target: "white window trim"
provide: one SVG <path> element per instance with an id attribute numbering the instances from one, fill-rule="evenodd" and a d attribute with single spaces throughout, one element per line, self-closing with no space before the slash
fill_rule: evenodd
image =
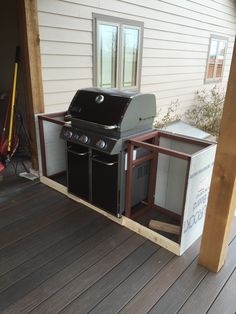
<path id="1" fill-rule="evenodd" d="M 227 54 L 228 38 L 221 36 L 215 35 L 211 35 L 209 41 L 208 54 L 205 73 L 205 78 L 204 83 L 214 83 L 221 82 L 223 78 L 225 61 L 226 55 Z M 217 60 L 215 63 L 214 69 L 213 78 L 207 78 L 209 65 L 210 55 L 211 41 L 215 39 L 216 41 L 217 39 L 217 55 L 215 56 L 218 56 L 219 50 L 219 41 L 225 41 L 226 45 L 225 46 L 225 51 L 224 58 L 222 66 L 222 73 L 221 77 L 218 78 L 214 75 L 216 75 L 217 67 Z"/>
<path id="2" fill-rule="evenodd" d="M 98 47 L 99 37 L 99 33 L 98 29 L 99 24 L 118 25 L 118 30 L 119 30 L 118 34 L 117 65 L 116 73 L 117 79 L 117 87 L 115 88 L 126 90 L 140 90 L 141 78 L 142 58 L 143 36 L 143 22 L 136 21 L 109 16 L 93 13 L 93 74 L 94 78 L 93 82 L 95 87 L 99 86 L 100 82 L 99 73 L 100 69 L 99 58 L 100 53 Z M 122 87 L 123 68 L 122 64 L 123 56 L 123 27 L 128 27 L 140 30 L 139 31 L 139 37 L 138 50 L 137 61 L 138 59 L 137 66 L 137 70 L 136 85 L 131 87 Z"/>

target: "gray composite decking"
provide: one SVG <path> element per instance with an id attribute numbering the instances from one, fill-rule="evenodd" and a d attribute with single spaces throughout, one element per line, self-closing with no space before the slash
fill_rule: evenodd
<path id="1" fill-rule="evenodd" d="M 39 183 L 28 182 L 21 178 L 14 178 L 0 182 L 0 313 L 129 313 L 207 313 L 236 313 L 236 297 L 235 293 L 236 283 L 236 229 L 234 224 L 227 261 L 223 269 L 216 275 L 209 272 L 197 264 L 197 258 L 200 244 L 198 240 L 182 257 L 177 257 L 166 250 L 138 235 L 112 222 L 88 208 L 72 201 L 61 194 Z"/>

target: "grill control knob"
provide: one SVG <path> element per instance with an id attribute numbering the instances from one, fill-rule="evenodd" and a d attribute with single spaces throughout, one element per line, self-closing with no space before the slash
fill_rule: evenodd
<path id="1" fill-rule="evenodd" d="M 73 136 L 74 140 L 79 140 L 79 135 L 78 134 L 74 134 Z"/>
<path id="2" fill-rule="evenodd" d="M 79 139 L 81 143 L 86 144 L 87 143 L 89 139 L 88 140 L 88 136 L 84 135 L 81 135 Z"/>
<path id="3" fill-rule="evenodd" d="M 64 134 L 66 138 L 70 139 L 72 137 L 73 133 L 71 131 L 67 130 Z"/>
<path id="4" fill-rule="evenodd" d="M 100 139 L 96 144 L 97 147 L 101 149 L 104 149 L 106 145 L 105 141 L 104 141 Z"/>

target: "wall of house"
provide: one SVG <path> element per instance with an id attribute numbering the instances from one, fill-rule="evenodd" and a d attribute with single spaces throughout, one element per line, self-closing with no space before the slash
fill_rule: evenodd
<path id="1" fill-rule="evenodd" d="M 138 20 L 144 22 L 143 56 L 142 65 L 141 91 L 155 93 L 156 95 L 158 109 L 162 107 L 162 114 L 166 111 L 172 101 L 179 100 L 182 113 L 193 102 L 195 90 L 206 88 L 210 90 L 215 84 L 204 84 L 205 73 L 209 44 L 209 38 L 211 34 L 228 37 L 228 45 L 222 82 L 217 84 L 226 87 L 231 60 L 236 28 L 236 6 L 233 0 L 188 0 L 176 1 L 174 5 L 172 0 L 58 0 L 38 0 L 38 11 L 43 83 L 45 103 L 45 111 L 50 112 L 66 110 L 73 96 L 78 89 L 93 86 L 92 25 L 92 12 L 128 19 Z"/>

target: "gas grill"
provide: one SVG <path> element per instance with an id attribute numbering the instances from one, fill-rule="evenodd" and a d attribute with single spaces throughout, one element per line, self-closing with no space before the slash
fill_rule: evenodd
<path id="1" fill-rule="evenodd" d="M 67 183 L 69 192 L 90 202 L 120 217 L 124 211 L 125 189 L 125 178 L 127 158 L 126 147 L 125 141 L 131 137 L 151 131 L 156 111 L 155 95 L 149 94 L 145 94 L 109 89 L 90 88 L 77 91 L 69 107 L 66 117 L 67 121 L 63 127 L 61 133 L 61 138 L 67 141 Z M 132 204 L 133 206 L 144 200 L 147 195 L 147 183 L 149 171 L 149 163 L 147 162 L 135 168 L 133 180 L 134 192 L 132 198 Z M 139 149 L 134 152 L 134 159 L 139 156 L 145 154 L 145 150 Z"/>

